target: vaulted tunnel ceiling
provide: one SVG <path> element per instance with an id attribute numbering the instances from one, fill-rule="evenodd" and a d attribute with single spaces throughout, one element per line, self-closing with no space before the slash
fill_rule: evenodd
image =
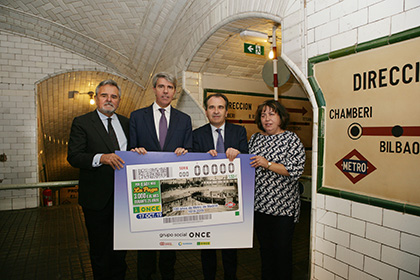
<path id="1" fill-rule="evenodd" d="M 1 29 L 62 47 L 125 75 L 129 80 L 113 74 L 94 71 L 76 71 L 47 78 L 37 85 L 39 126 L 40 171 L 40 181 L 57 181 L 77 178 L 77 170 L 71 168 L 66 161 L 67 143 L 72 118 L 96 108 L 88 104 L 89 96 L 85 93 L 95 90 L 96 85 L 103 79 L 113 77 L 123 88 L 123 98 L 118 112 L 127 117 L 134 110 L 147 105 L 151 97 L 143 90 L 148 84 L 164 47 L 170 47 L 165 43 L 185 10 L 192 5 L 200 5 L 195 1 L 183 1 L 93 0 L 72 1 L 44 0 L 3 0 L 0 6 L 0 19 Z M 263 18 L 245 18 L 230 22 L 219 28 L 202 44 L 189 60 L 187 71 L 214 74 L 236 78 L 261 80 L 261 70 L 268 57 L 244 54 L 244 42 L 238 34 L 244 30 L 260 31 L 271 35 L 274 22 Z M 279 52 L 281 47 L 281 28 L 276 32 Z M 79 91 L 73 98 L 69 98 L 69 91 Z M 270 48 L 269 43 L 264 43 L 267 54 Z M 3 21 L 7 17 L 7 24 Z"/>

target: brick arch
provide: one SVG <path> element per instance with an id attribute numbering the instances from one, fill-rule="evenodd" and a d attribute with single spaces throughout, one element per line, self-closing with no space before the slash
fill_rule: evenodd
<path id="1" fill-rule="evenodd" d="M 78 171 L 70 166 L 66 160 L 68 139 L 69 134 L 72 121 L 75 117 L 94 110 L 97 106 L 89 104 L 89 91 L 95 91 L 97 85 L 102 81 L 106 79 L 114 79 L 122 89 L 122 99 L 119 107 L 116 112 L 127 117 L 128 117 L 132 111 L 140 107 L 140 104 L 144 96 L 143 88 L 136 82 L 120 75 L 106 71 L 102 71 L 95 69 L 84 69 L 82 70 L 72 70 L 55 73 L 36 82 L 38 122 L 38 152 L 43 151 L 38 158 L 39 170 L 43 170 L 40 174 L 40 181 L 53 181 L 72 180 L 77 179 L 77 175 Z M 71 91 L 78 91 L 79 93 L 68 94 Z"/>
<path id="2" fill-rule="evenodd" d="M 205 31 L 200 32 L 198 27 L 197 33 L 190 37 L 192 38 L 184 49 L 183 55 L 180 56 L 180 68 L 185 71 L 188 67 L 190 63 L 194 56 L 203 44 L 218 30 L 224 26 L 232 22 L 242 19 L 250 18 L 254 18 L 269 19 L 279 23 L 281 22 L 281 18 L 277 16 L 252 12 L 249 13 L 241 14 L 230 17 L 223 20 L 219 22 Z M 200 38 L 195 40 L 194 38 Z"/>
<path id="3" fill-rule="evenodd" d="M 166 48 L 166 53 L 162 55 L 161 66 L 156 68 L 169 69 L 174 69 L 174 72 L 179 72 L 187 68 L 192 58 L 201 46 L 219 29 L 225 25 L 237 20 L 249 18 L 255 18 L 268 19 L 273 21 L 279 23 L 287 16 L 299 11 L 303 8 L 299 2 L 287 0 L 282 1 L 274 0 L 250 5 L 249 2 L 224 0 L 210 7 L 202 7 L 202 10 L 198 10 L 194 5 L 190 6 L 188 11 L 185 12 L 184 19 L 179 22 L 176 30 L 169 41 L 174 42 L 176 38 L 183 38 L 188 34 L 187 41 L 179 40 L 177 41 L 183 41 Z"/>

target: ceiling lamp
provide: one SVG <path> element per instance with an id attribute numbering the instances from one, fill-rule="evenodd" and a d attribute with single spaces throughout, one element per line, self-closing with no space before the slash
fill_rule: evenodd
<path id="1" fill-rule="evenodd" d="M 245 30 L 240 33 L 240 38 L 245 41 L 258 42 L 268 42 L 269 36 L 265 33 L 257 31 L 249 30 Z"/>

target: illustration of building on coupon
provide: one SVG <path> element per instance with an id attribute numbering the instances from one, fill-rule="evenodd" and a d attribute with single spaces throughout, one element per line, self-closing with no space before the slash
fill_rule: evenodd
<path id="1" fill-rule="evenodd" d="M 243 222 L 240 164 L 240 160 L 236 159 L 232 162 L 226 159 L 207 161 L 194 161 L 174 162 L 162 164 L 139 164 L 127 166 L 127 183 L 130 213 L 130 226 L 131 232 L 170 229 Z"/>

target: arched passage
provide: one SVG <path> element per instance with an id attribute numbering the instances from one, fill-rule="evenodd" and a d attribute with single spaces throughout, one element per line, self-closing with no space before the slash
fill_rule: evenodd
<path id="1" fill-rule="evenodd" d="M 140 107 L 143 97 L 143 89 L 136 83 L 124 77 L 109 73 L 100 71 L 72 71 L 55 75 L 44 79 L 36 83 L 37 100 L 38 132 L 38 156 L 39 182 L 71 180 L 78 179 L 78 170 L 70 166 L 66 160 L 68 139 L 72 121 L 75 117 L 96 109 L 96 106 L 89 103 L 90 96 L 87 92 L 95 92 L 96 87 L 102 80 L 109 79 L 113 79 L 120 85 L 122 92 L 122 100 L 117 111 L 120 114 L 128 117 L 131 112 Z"/>

